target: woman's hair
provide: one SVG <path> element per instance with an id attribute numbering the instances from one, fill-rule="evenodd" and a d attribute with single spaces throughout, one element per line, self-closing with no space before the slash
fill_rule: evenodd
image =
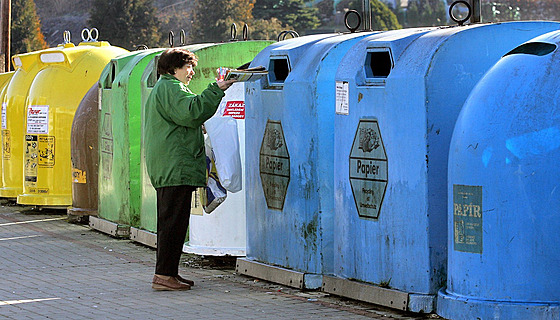
<path id="1" fill-rule="evenodd" d="M 176 69 L 184 67 L 187 64 L 191 64 L 194 68 L 197 64 L 198 58 L 191 52 L 187 50 L 183 49 L 176 48 L 172 48 L 164 51 L 161 55 L 159 59 L 157 67 L 159 74 L 169 74 L 173 75 Z"/>

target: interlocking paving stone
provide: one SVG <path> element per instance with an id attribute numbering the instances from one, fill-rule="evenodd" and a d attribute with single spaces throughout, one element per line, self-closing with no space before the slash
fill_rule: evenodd
<path id="1" fill-rule="evenodd" d="M 218 268 L 181 266 L 181 274 L 197 283 L 192 290 L 183 292 L 159 292 L 151 290 L 151 283 L 155 262 L 155 250 L 127 240 L 117 239 L 93 230 L 87 226 L 68 223 L 65 216 L 59 212 L 53 213 L 22 211 L 26 208 L 15 206 L 1 206 L 0 211 L 0 303 L 0 318 L 12 319 L 216 319 L 220 318 L 235 319 L 429 319 L 436 316 L 411 314 L 384 309 L 376 306 L 340 298 L 317 292 L 304 292 L 236 274 L 231 266 Z M 183 255 L 187 261 L 193 256 Z"/>

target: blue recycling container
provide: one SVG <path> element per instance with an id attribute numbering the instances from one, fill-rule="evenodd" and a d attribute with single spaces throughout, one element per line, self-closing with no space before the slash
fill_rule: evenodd
<path id="1" fill-rule="evenodd" d="M 450 319 L 560 319 L 560 221 L 557 216 L 560 205 L 560 168 L 557 163 L 560 157 L 560 87 L 557 82 L 560 77 L 560 31 L 554 31 L 523 44 L 506 54 L 484 77 L 475 87 L 460 113 L 450 145 L 448 195 L 448 235 L 449 239 L 447 288 L 438 294 L 438 314 Z"/>
<path id="2" fill-rule="evenodd" d="M 351 49 L 341 62 L 336 77 L 336 85 L 339 91 L 334 136 L 334 227 L 334 277 L 325 277 L 323 290 L 339 294 L 344 290 L 351 297 L 399 309 L 420 312 L 430 312 L 434 310 L 437 291 L 446 283 L 447 231 L 447 160 L 450 141 L 456 119 L 470 91 L 482 76 L 506 53 L 518 45 L 538 35 L 557 29 L 560 24 L 551 22 L 512 22 L 508 23 L 441 28 L 419 35 L 406 34 L 372 39 L 365 38 Z M 359 296 L 358 292 L 364 283 L 373 285 L 365 287 L 371 294 Z"/>
<path id="3" fill-rule="evenodd" d="M 319 288 L 321 284 L 321 274 L 332 272 L 333 189 L 332 183 L 333 163 L 332 155 L 334 124 L 334 78 L 340 60 L 351 46 L 362 38 L 374 33 L 356 33 L 352 34 L 328 34 L 308 36 L 284 41 L 271 45 L 258 54 L 250 66 L 265 66 L 268 70 L 268 77 L 259 81 L 248 82 L 246 89 L 246 116 L 247 258 L 238 260 L 237 272 L 300 288 Z M 275 266 L 265 272 L 260 269 L 268 266 Z M 283 276 L 287 272 L 295 277 Z"/>

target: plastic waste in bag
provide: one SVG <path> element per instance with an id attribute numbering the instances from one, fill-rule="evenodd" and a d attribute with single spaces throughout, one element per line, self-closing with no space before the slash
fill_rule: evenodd
<path id="1" fill-rule="evenodd" d="M 219 178 L 215 163 L 213 149 L 208 136 L 206 136 L 205 139 L 206 159 L 207 185 L 204 190 L 201 194 L 201 201 L 203 208 L 206 213 L 210 213 L 222 203 L 226 200 L 227 196 L 227 191 L 222 185 Z"/>
<path id="2" fill-rule="evenodd" d="M 236 120 L 231 117 L 225 117 L 216 115 L 205 122 L 205 128 L 210 139 L 213 149 L 216 168 L 222 186 L 228 191 L 234 193 L 242 190 L 242 170 L 237 124 Z"/>

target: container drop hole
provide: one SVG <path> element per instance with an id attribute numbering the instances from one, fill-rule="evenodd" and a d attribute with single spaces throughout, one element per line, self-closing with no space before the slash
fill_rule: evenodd
<path id="1" fill-rule="evenodd" d="M 386 77 L 390 74 L 392 67 L 392 62 L 391 55 L 389 51 L 374 51 L 367 53 L 365 65 L 366 75 L 367 78 L 373 78 Z"/>
<path id="2" fill-rule="evenodd" d="M 286 78 L 287 78 L 290 71 L 289 63 L 287 58 L 281 58 L 279 59 L 272 59 L 270 62 L 269 75 L 270 73 L 270 81 L 273 82 L 284 82 Z"/>
<path id="3" fill-rule="evenodd" d="M 115 63 L 111 63 L 109 75 L 106 77 L 105 82 L 103 88 L 106 89 L 110 89 L 112 88 L 112 84 L 115 79 L 116 75 L 116 68 Z"/>
<path id="4" fill-rule="evenodd" d="M 505 56 L 516 54 L 529 54 L 533 55 L 542 56 L 547 55 L 556 50 L 557 46 L 554 44 L 539 42 L 533 42 L 529 43 L 526 43 L 519 46 L 508 53 Z"/>

